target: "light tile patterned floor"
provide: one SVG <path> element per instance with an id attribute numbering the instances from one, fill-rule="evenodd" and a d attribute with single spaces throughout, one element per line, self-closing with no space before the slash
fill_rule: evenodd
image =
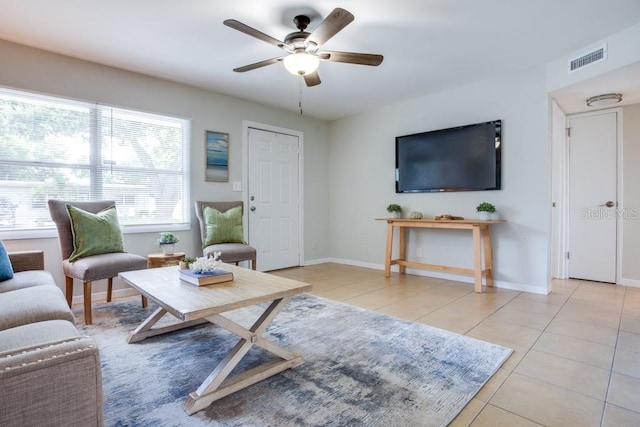
<path id="1" fill-rule="evenodd" d="M 279 275 L 305 281 L 314 285 L 314 294 L 405 319 L 438 327 L 512 348 L 515 352 L 496 374 L 453 422 L 453 426 L 640 426 L 640 289 L 576 280 L 556 280 L 553 285 L 553 292 L 546 296 L 501 289 L 487 289 L 481 294 L 474 294 L 472 284 L 394 273 L 386 280 L 382 271 L 338 264 L 322 264 L 271 272 Z"/>

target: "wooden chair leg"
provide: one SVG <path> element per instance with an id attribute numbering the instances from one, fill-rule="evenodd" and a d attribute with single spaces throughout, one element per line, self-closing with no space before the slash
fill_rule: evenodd
<path id="1" fill-rule="evenodd" d="M 113 279 L 113 278 L 109 277 L 111 278 L 108 278 L 107 291 L 107 302 L 111 302 L 112 300 Z"/>
<path id="2" fill-rule="evenodd" d="M 84 310 L 85 324 L 88 325 L 92 324 L 92 318 L 91 299 L 91 295 L 92 285 L 91 281 L 86 281 L 88 282 L 84 282 Z"/>
<path id="3" fill-rule="evenodd" d="M 146 308 L 148 304 L 147 299 L 144 295 L 141 295 L 142 305 L 143 308 Z"/>
<path id="4" fill-rule="evenodd" d="M 71 277 L 65 276 L 65 286 L 66 284 L 65 293 L 66 299 L 68 304 L 70 308 L 72 307 L 73 287 L 73 278 Z"/>
<path id="5" fill-rule="evenodd" d="M 252 270 L 256 270 L 257 266 L 257 264 L 256 266 L 257 261 L 256 259 L 252 259 L 251 262 L 251 266 Z"/>

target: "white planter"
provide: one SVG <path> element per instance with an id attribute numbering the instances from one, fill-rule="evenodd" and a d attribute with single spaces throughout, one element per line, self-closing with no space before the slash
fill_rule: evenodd
<path id="1" fill-rule="evenodd" d="M 401 213 L 399 212 L 391 212 L 391 218 L 397 219 L 401 218 Z"/>
<path id="2" fill-rule="evenodd" d="M 489 220 L 491 219 L 491 215 L 489 212 L 483 211 L 479 211 L 481 212 L 478 212 L 480 221 L 481 220 Z"/>
<path id="3" fill-rule="evenodd" d="M 175 251 L 175 244 L 162 244 L 164 245 L 160 245 L 163 253 L 166 255 L 173 255 Z"/>

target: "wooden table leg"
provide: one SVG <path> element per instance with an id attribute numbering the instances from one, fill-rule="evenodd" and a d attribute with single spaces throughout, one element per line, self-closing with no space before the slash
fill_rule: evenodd
<path id="1" fill-rule="evenodd" d="M 68 305 L 71 309 L 72 305 L 73 291 L 73 278 L 68 276 L 65 276 L 65 286 L 66 284 L 65 290 L 65 294 Z"/>
<path id="2" fill-rule="evenodd" d="M 406 227 L 399 227 L 399 259 L 403 261 L 406 261 Z M 399 272 L 404 275 L 406 267 L 403 264 L 399 265 Z"/>
<path id="3" fill-rule="evenodd" d="M 390 271 L 392 255 L 393 237 L 393 224 L 388 222 L 387 242 L 386 246 L 385 261 L 385 270 L 384 274 L 386 278 L 390 277 Z"/>
<path id="4" fill-rule="evenodd" d="M 490 231 L 488 226 L 484 226 L 482 229 L 482 238 L 484 245 L 484 261 L 486 273 L 486 282 L 487 286 L 493 286 L 494 284 L 492 275 L 493 271 L 492 260 L 492 249 L 490 235 Z"/>
<path id="5" fill-rule="evenodd" d="M 92 309 L 91 305 L 92 289 L 92 281 L 84 281 L 83 284 L 84 309 L 85 325 L 92 325 Z"/>
<path id="6" fill-rule="evenodd" d="M 168 312 L 159 306 L 147 319 L 128 335 L 127 339 L 127 343 L 133 343 L 141 341 L 149 337 L 158 335 L 182 329 L 200 324 L 207 323 L 207 319 L 199 319 L 180 322 L 157 328 L 151 328 Z"/>
<path id="7" fill-rule="evenodd" d="M 213 402 L 232 393 L 276 374 L 304 363 L 304 359 L 300 356 L 276 345 L 261 336 L 269 325 L 284 306 L 285 299 L 274 300 L 249 330 L 238 324 L 220 315 L 208 316 L 207 320 L 241 337 L 237 344 L 218 365 L 196 391 L 189 394 L 183 409 L 190 415 L 209 406 Z M 229 375 L 253 345 L 257 345 L 279 356 L 281 360 L 275 360 L 231 377 Z"/>
<path id="8" fill-rule="evenodd" d="M 473 232 L 473 240 L 474 262 L 474 288 L 475 292 L 480 293 L 482 292 L 482 268 L 481 235 L 480 225 L 474 225 L 472 230 Z"/>

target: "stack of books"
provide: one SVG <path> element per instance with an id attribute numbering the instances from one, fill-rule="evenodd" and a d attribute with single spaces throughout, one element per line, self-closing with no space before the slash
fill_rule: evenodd
<path id="1" fill-rule="evenodd" d="M 224 269 L 216 268 L 214 271 L 199 273 L 186 269 L 179 270 L 180 279 L 197 286 L 202 286 L 225 282 L 232 281 L 233 279 L 233 273 Z"/>

